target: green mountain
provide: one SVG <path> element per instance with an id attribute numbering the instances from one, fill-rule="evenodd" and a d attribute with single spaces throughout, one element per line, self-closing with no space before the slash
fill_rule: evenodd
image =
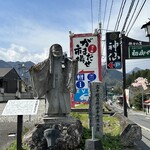
<path id="1" fill-rule="evenodd" d="M 2 60 L 0 60 L 0 68 L 11 68 L 9 67 L 15 68 L 18 73 L 19 74 L 21 78 L 29 78 L 29 73 L 28 71 L 30 67 L 34 65 L 34 63 L 30 61 L 24 62 L 17 61 L 15 62 L 6 62 Z M 110 70 L 106 69 L 106 65 L 103 65 L 102 68 L 102 80 L 103 84 L 107 83 L 107 85 L 113 86 L 118 85 L 116 84 L 122 85 L 122 73 L 120 71 L 116 70 Z"/>
<path id="2" fill-rule="evenodd" d="M 111 69 L 106 69 L 106 65 L 103 65 L 102 68 L 102 80 L 103 84 L 107 84 L 109 86 L 116 86 L 117 85 L 122 86 L 122 72 L 119 71 L 115 69 L 109 70 Z"/>

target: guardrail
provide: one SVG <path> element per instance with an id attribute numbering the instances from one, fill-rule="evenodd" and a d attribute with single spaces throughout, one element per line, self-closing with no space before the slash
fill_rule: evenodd
<path id="1" fill-rule="evenodd" d="M 73 108 L 72 107 L 71 112 L 77 112 L 84 113 L 88 113 L 89 111 L 89 109 L 87 108 Z M 113 111 L 103 111 L 103 114 L 112 116 L 112 114 L 113 116 L 115 112 Z"/>

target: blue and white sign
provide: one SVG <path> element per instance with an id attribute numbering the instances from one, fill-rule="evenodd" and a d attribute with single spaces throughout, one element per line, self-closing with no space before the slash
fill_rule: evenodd
<path id="1" fill-rule="evenodd" d="M 78 81 L 77 83 L 76 81 L 76 87 L 79 88 L 83 88 L 85 85 L 86 84 L 82 81 Z"/>
<path id="2" fill-rule="evenodd" d="M 84 74 L 77 74 L 77 76 L 76 80 L 80 81 L 85 79 Z"/>
<path id="3" fill-rule="evenodd" d="M 76 94 L 75 92 L 74 99 L 77 103 L 78 102 L 88 102 L 89 98 L 89 95 L 88 88 L 81 88 L 83 89 L 78 89 Z"/>
<path id="4" fill-rule="evenodd" d="M 91 73 L 89 74 L 88 74 L 87 78 L 89 79 L 87 80 L 94 81 L 96 78 L 96 74 Z"/>

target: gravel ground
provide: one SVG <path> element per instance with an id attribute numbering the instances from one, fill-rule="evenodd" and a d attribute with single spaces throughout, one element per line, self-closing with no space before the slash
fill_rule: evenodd
<path id="1" fill-rule="evenodd" d="M 16 136 L 12 137 L 9 137 L 8 134 L 11 133 L 16 133 L 17 129 L 17 116 L 3 116 L 1 115 L 3 110 L 5 107 L 6 103 L 0 103 L 0 150 L 6 150 L 6 146 L 7 148 L 12 142 L 13 141 L 16 139 Z M 41 119 L 45 112 L 45 102 L 44 100 L 40 100 L 39 106 L 38 109 L 37 115 L 27 116 L 23 116 L 23 128 L 25 128 L 32 129 L 36 123 L 38 123 Z"/>

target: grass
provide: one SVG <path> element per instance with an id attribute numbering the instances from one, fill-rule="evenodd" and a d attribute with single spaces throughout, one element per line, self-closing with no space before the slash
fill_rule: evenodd
<path id="1" fill-rule="evenodd" d="M 8 150 L 16 150 L 17 146 L 17 144 L 16 140 L 7 148 L 5 149 Z M 23 131 L 22 135 L 23 133 L 23 135 L 29 131 L 29 129 L 28 128 L 24 126 Z M 22 150 L 30 150 L 26 145 L 22 144 Z"/>
<path id="2" fill-rule="evenodd" d="M 15 140 L 10 146 L 11 147 L 9 147 L 5 150 L 16 150 L 17 146 L 17 144 Z M 22 150 L 30 150 L 26 145 L 22 145 Z"/>
<path id="3" fill-rule="evenodd" d="M 119 121 L 116 117 L 108 116 L 104 116 L 103 118 L 103 122 L 104 124 L 103 129 L 105 134 L 111 134 L 113 136 L 118 136 L 119 135 L 121 131 L 121 127 L 120 126 Z"/>
<path id="4" fill-rule="evenodd" d="M 115 117 L 107 115 L 106 115 L 104 116 L 103 117 L 103 130 L 104 136 L 101 140 L 103 146 L 103 150 L 122 150 L 123 148 L 122 144 L 121 146 L 120 137 L 121 127 L 119 123 L 119 120 Z M 85 149 L 83 147 L 85 143 L 85 140 L 91 138 L 91 132 L 88 128 L 88 114 L 78 113 L 72 113 L 73 117 L 75 117 L 81 120 L 82 124 L 84 128 L 84 132 L 83 139 L 81 147 L 81 148 Z M 76 108 L 88 108 L 88 105 L 84 104 L 81 104 L 75 107 Z M 107 108 L 102 108 L 106 111 L 107 111 Z"/>
<path id="5" fill-rule="evenodd" d="M 103 116 L 103 125 L 104 123 L 103 130 L 104 136 L 101 140 L 103 146 L 103 150 L 122 150 L 123 148 L 121 144 L 120 145 L 120 140 L 119 136 L 121 131 L 121 127 L 117 118 L 111 116 L 105 115 L 107 116 Z M 72 113 L 72 116 L 81 120 L 82 124 L 84 128 L 84 132 L 83 139 L 81 142 L 80 148 L 84 149 L 85 141 L 87 139 L 91 139 L 91 132 L 88 128 L 88 116 L 87 114 L 77 113 Z"/>
<path id="6" fill-rule="evenodd" d="M 122 150 L 123 148 L 121 144 L 120 145 L 120 140 L 119 136 L 121 131 L 121 128 L 118 119 L 112 116 L 105 115 L 104 117 L 103 115 L 103 130 L 104 136 L 101 140 L 103 146 L 103 150 Z M 88 130 L 88 114 L 84 113 L 82 113 L 72 112 L 71 115 L 76 118 L 80 119 L 84 128 L 83 137 L 82 142 L 81 140 L 80 148 L 83 149 L 84 149 L 85 141 L 86 139 L 90 139 L 91 137 L 91 132 L 89 128 Z M 16 150 L 16 142 L 15 142 L 6 150 Z M 81 104 L 79 105 L 78 105 L 74 108 L 88 108 L 88 105 L 86 104 Z M 23 150 L 29 150 L 24 144 L 23 146 Z M 24 133 L 27 132 L 28 129 L 25 128 L 24 131 L 25 129 Z"/>

